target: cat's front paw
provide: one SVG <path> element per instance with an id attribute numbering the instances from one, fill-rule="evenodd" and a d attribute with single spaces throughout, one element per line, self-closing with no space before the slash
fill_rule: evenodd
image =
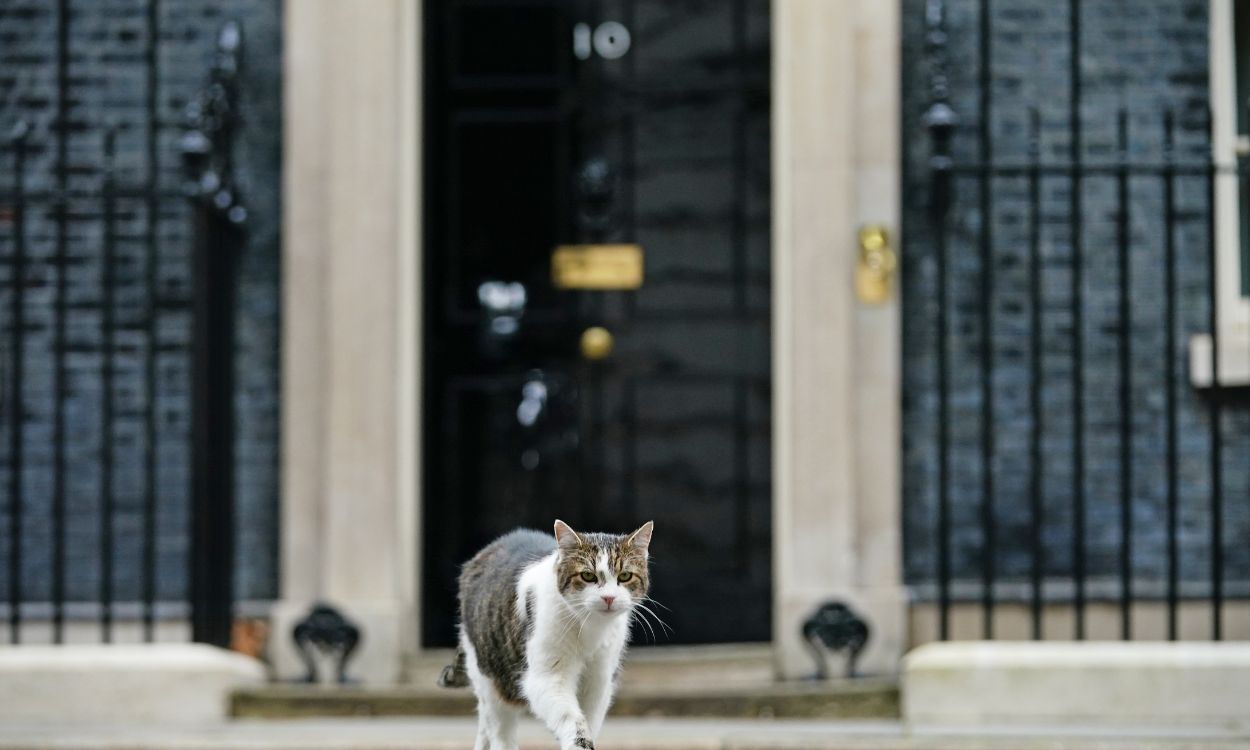
<path id="1" fill-rule="evenodd" d="M 585 736 L 579 736 L 574 739 L 573 745 L 577 748 L 581 748 L 584 750 L 594 750 L 594 742 Z"/>

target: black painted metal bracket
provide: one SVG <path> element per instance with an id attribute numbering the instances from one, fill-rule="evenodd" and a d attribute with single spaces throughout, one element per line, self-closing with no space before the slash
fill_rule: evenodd
<path id="1" fill-rule="evenodd" d="M 335 679 L 340 684 L 351 682 L 346 675 L 347 662 L 361 641 L 361 633 L 359 627 L 347 620 L 339 610 L 325 603 L 317 603 L 306 617 L 295 625 L 292 635 L 301 658 L 307 670 L 303 681 L 310 683 L 320 682 L 317 667 L 317 656 L 336 656 Z"/>
<path id="2" fill-rule="evenodd" d="M 842 602 L 827 602 L 805 620 L 801 627 L 804 641 L 812 655 L 816 668 L 814 679 L 827 680 L 826 651 L 846 651 L 846 663 L 845 676 L 849 678 L 856 676 L 857 659 L 870 639 L 870 629 L 867 623 Z"/>

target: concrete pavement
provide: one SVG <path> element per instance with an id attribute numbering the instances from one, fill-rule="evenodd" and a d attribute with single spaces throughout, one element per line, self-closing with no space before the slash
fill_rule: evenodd
<path id="1" fill-rule="evenodd" d="M 1195 730 L 1136 730 L 1124 726 L 1096 733 L 1068 731 L 1061 727 L 1015 728 L 1010 731 L 941 736 L 908 736 L 898 721 L 826 721 L 710 719 L 641 719 L 610 719 L 597 747 L 603 750 L 989 750 L 1250 750 L 1250 737 Z M 8 722 L 0 726 L 0 750 L 467 750 L 473 746 L 474 722 L 471 718 L 247 720 L 195 725 L 63 725 Z M 536 722 L 526 721 L 521 728 L 522 750 L 554 749 L 554 739 Z"/>

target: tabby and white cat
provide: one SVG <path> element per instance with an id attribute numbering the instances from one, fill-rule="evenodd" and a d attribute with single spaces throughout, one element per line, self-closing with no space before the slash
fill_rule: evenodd
<path id="1" fill-rule="evenodd" d="M 511 750 L 516 748 L 515 729 L 524 705 L 555 734 L 562 750 L 592 749 L 613 696 L 615 680 L 628 639 L 632 614 L 643 605 L 649 587 L 648 552 L 654 523 L 648 522 L 630 535 L 576 532 L 561 520 L 554 521 L 554 537 L 532 530 L 516 530 L 494 541 L 465 564 L 459 581 L 460 635 L 455 664 L 445 668 L 439 682 L 446 687 L 472 686 L 477 698 L 479 721 L 475 750 Z"/>

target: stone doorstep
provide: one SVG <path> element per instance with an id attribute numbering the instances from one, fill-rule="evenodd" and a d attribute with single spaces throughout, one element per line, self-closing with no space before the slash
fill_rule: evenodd
<path id="1" fill-rule="evenodd" d="M 621 679 L 623 688 L 650 688 L 754 686 L 771 684 L 774 674 L 773 647 L 766 644 L 726 644 L 683 646 L 633 646 L 627 653 Z M 449 649 L 429 649 L 421 652 L 407 668 L 405 683 L 417 686 L 433 685 L 444 667 L 453 661 L 453 651 Z"/>
<path id="2" fill-rule="evenodd" d="M 813 683 L 777 683 L 768 685 L 690 688 L 624 687 L 613 703 L 612 717 L 701 717 L 807 719 L 895 719 L 899 716 L 898 689 L 892 682 L 864 681 Z M 409 716 L 472 716 L 476 707 L 471 691 L 418 687 L 374 688 L 276 685 L 235 691 L 231 701 L 231 715 L 238 718 L 265 718 L 269 719 L 364 716 L 386 717 Z"/>
<path id="3" fill-rule="evenodd" d="M 966 642 L 928 643 L 906 655 L 903 665 L 903 716 L 912 731 L 956 731 L 960 728 L 1050 724 L 1069 727 L 1127 726 L 1192 727 L 1250 735 L 1250 643 L 1172 642 Z"/>
<path id="4" fill-rule="evenodd" d="M 262 663 L 236 653 L 201 644 L 169 643 L 165 644 L 114 644 L 26 645 L 0 649 L 0 724 L 11 722 L 50 721 L 65 723 L 160 721 L 169 723 L 219 721 L 226 717 L 230 692 L 238 687 L 264 684 L 265 672 Z"/>
<path id="5" fill-rule="evenodd" d="M 627 654 L 620 691 L 614 703 L 613 715 L 639 717 L 745 717 L 869 719 L 893 719 L 898 717 L 898 689 L 894 681 L 878 680 L 776 683 L 773 678 L 773 651 L 770 644 L 721 644 L 692 646 L 637 646 Z M 239 690 L 232 696 L 231 715 L 249 718 L 302 718 L 364 716 L 470 716 L 476 706 L 471 691 L 436 688 L 435 682 L 442 669 L 454 659 L 451 649 L 423 650 L 405 668 L 407 685 L 388 687 L 348 687 L 281 684 Z"/>

